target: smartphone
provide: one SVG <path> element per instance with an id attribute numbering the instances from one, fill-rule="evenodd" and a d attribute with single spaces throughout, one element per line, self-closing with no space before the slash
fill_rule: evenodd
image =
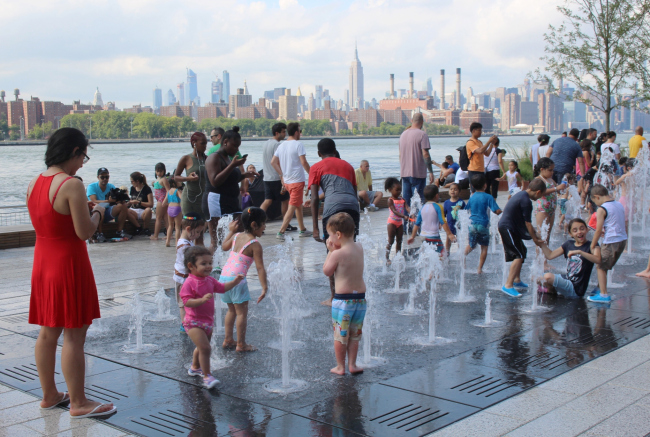
<path id="1" fill-rule="evenodd" d="M 246 159 L 248 155 L 249 154 L 244 154 L 242 157 L 242 159 Z"/>

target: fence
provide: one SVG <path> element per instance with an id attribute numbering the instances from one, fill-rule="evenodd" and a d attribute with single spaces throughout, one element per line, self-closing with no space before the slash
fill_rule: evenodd
<path id="1" fill-rule="evenodd" d="M 31 224 L 31 221 L 27 207 L 24 205 L 16 205 L 12 206 L 0 206 L 0 227 L 20 225 Z"/>

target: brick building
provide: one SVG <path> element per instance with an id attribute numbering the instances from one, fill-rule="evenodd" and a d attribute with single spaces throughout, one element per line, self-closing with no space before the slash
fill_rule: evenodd
<path id="1" fill-rule="evenodd" d="M 379 109 L 388 110 L 394 110 L 399 108 L 403 110 L 412 110 L 419 107 L 426 110 L 430 110 L 434 109 L 433 97 L 429 96 L 423 99 L 417 98 L 382 99 L 379 103 Z"/>
<path id="2" fill-rule="evenodd" d="M 471 111 L 464 111 L 459 114 L 459 124 L 454 124 L 460 127 L 463 132 L 468 134 L 471 123 L 476 122 L 480 123 L 483 127 L 484 131 L 494 131 L 494 119 L 492 111 L 479 110 L 475 109 Z"/>
<path id="3" fill-rule="evenodd" d="M 187 116 L 192 117 L 192 108 L 189 106 L 182 106 L 177 103 L 177 104 L 169 106 L 162 106 L 160 109 L 160 115 L 166 117 L 182 117 Z"/>
<path id="4" fill-rule="evenodd" d="M 227 118 L 229 113 L 228 109 L 228 105 L 224 103 L 208 103 L 207 106 L 197 108 L 197 122 L 199 123 L 205 119 L 216 119 L 222 117 Z"/>
<path id="5" fill-rule="evenodd" d="M 506 132 L 518 124 L 520 124 L 521 96 L 517 94 L 511 93 L 505 95 L 505 99 L 501 106 L 501 129 Z"/>

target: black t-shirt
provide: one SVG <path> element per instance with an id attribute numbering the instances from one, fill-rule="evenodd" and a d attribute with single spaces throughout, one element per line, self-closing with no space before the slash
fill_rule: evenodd
<path id="1" fill-rule="evenodd" d="M 131 200 L 136 200 L 142 202 L 148 202 L 148 194 L 153 194 L 151 189 L 148 185 L 144 185 L 141 191 L 138 191 L 133 185 L 130 190 L 130 194 Z M 142 208 L 132 204 L 131 208 L 136 208 L 140 209 Z"/>
<path id="2" fill-rule="evenodd" d="M 567 274 L 564 276 L 573 283 L 574 289 L 578 296 L 584 296 L 587 289 L 594 264 L 590 261 L 580 255 L 575 255 L 569 258 L 567 256 L 570 251 L 575 250 L 580 250 L 586 253 L 591 253 L 590 249 L 591 241 L 587 241 L 581 246 L 576 246 L 575 241 L 573 240 L 568 240 L 561 246 L 563 250 L 565 258 L 567 258 Z"/>
<path id="3" fill-rule="evenodd" d="M 498 226 L 509 230 L 514 235 L 526 240 L 532 239 L 526 227 L 525 223 L 532 223 L 532 202 L 527 191 L 520 191 L 513 195 L 506 204 L 501 215 Z"/>

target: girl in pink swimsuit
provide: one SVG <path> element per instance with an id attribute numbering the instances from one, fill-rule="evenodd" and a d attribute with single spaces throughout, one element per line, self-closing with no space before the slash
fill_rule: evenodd
<path id="1" fill-rule="evenodd" d="M 232 222 L 229 227 L 229 233 L 221 246 L 224 251 L 231 250 L 229 257 L 221 273 L 219 281 L 223 283 L 231 281 L 240 274 L 246 275 L 253 262 L 255 262 L 262 291 L 257 301 L 258 304 L 267 294 L 267 280 L 263 260 L 263 249 L 257 238 L 261 238 L 266 226 L 266 213 L 261 208 L 249 207 L 244 210 L 240 219 Z M 257 350 L 251 345 L 247 344 L 245 340 L 247 324 L 248 304 L 251 298 L 245 278 L 241 283 L 224 294 L 221 300 L 228 305 L 228 311 L 225 318 L 225 336 L 223 348 L 231 348 L 236 347 L 237 352 L 245 352 Z M 244 233 L 236 233 L 241 224 L 244 228 Z M 237 329 L 237 342 L 233 337 L 235 325 Z"/>
<path id="2" fill-rule="evenodd" d="M 391 196 L 388 200 L 388 205 L 390 212 L 387 222 L 388 242 L 386 249 L 386 254 L 387 264 L 390 264 L 389 256 L 394 241 L 396 240 L 396 253 L 401 252 L 402 239 L 404 232 L 404 219 L 408 219 L 409 207 L 401 196 L 402 190 L 402 185 L 398 179 L 391 177 L 386 179 L 385 184 L 385 191 L 389 192 Z"/>

